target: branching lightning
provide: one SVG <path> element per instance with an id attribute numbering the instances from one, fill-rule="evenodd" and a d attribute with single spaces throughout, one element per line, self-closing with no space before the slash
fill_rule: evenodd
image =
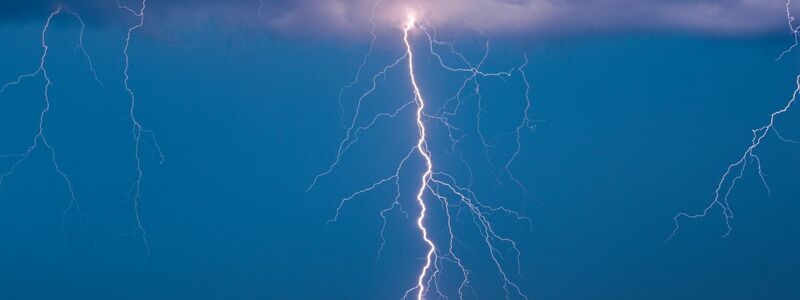
<path id="1" fill-rule="evenodd" d="M 147 232 L 142 222 L 140 205 L 141 199 L 141 189 L 143 176 L 141 150 L 143 134 L 148 135 L 160 159 L 159 163 L 164 164 L 164 156 L 156 139 L 154 132 L 144 129 L 136 117 L 135 111 L 136 105 L 136 98 L 132 89 L 129 84 L 129 70 L 130 66 L 129 49 L 132 33 L 144 25 L 145 11 L 147 4 L 147 0 L 142 0 L 141 5 L 138 10 L 122 4 L 117 0 L 117 7 L 125 10 L 137 18 L 139 20 L 134 25 L 128 28 L 123 52 L 124 56 L 123 84 L 126 91 L 129 96 L 130 100 L 129 116 L 132 124 L 132 134 L 134 139 L 135 149 L 134 153 L 136 164 L 136 174 L 137 176 L 130 189 L 130 195 L 133 202 L 136 227 L 132 234 L 134 235 L 139 234 L 145 246 L 146 256 L 150 255 L 150 248 L 147 236 Z"/>
<path id="2" fill-rule="evenodd" d="M 429 130 L 427 126 L 435 122 L 446 128 L 451 145 L 448 153 L 455 153 L 460 137 L 455 136 L 459 128 L 451 124 L 450 119 L 458 114 L 463 101 L 462 94 L 472 85 L 472 96 L 477 99 L 478 111 L 476 116 L 478 136 L 484 147 L 484 153 L 488 161 L 491 144 L 480 131 L 482 109 L 479 78 L 497 78 L 505 80 L 518 73 L 524 84 L 525 106 L 522 118 L 512 131 L 503 135 L 514 135 L 515 146 L 508 160 L 503 165 L 503 171 L 526 193 L 521 182 L 511 174 L 511 166 L 521 151 L 521 134 L 524 129 L 532 130 L 536 124 L 529 116 L 533 105 L 529 96 L 531 87 L 524 71 L 528 64 L 527 55 L 521 65 L 508 71 L 487 72 L 482 69 L 489 52 L 489 44 L 487 40 L 484 55 L 479 63 L 473 64 L 450 43 L 437 40 L 435 28 L 425 19 L 419 19 L 415 13 L 408 11 L 406 20 L 402 26 L 403 50 L 400 56 L 376 72 L 372 77 L 371 84 L 357 99 L 353 116 L 349 121 L 345 136 L 340 142 L 335 159 L 327 169 L 315 177 L 307 190 L 314 188 L 322 178 L 332 173 L 342 162 L 343 156 L 359 139 L 360 133 L 368 130 L 380 120 L 394 118 L 410 107 L 414 107 L 414 121 L 417 131 L 417 139 L 391 174 L 347 196 L 340 201 L 333 218 L 327 224 L 338 221 L 344 205 L 356 198 L 373 191 L 380 186 L 391 183 L 395 185 L 395 194 L 392 202 L 379 212 L 383 222 L 380 232 L 379 258 L 386 244 L 384 233 L 388 220 L 388 213 L 396 209 L 407 215 L 403 206 L 400 179 L 402 171 L 414 157 L 419 157 L 423 163 L 424 168 L 419 176 L 414 198 L 418 211 L 414 224 L 425 247 L 424 260 L 413 286 L 404 292 L 403 299 L 412 297 L 418 300 L 434 298 L 449 298 L 448 294 L 454 294 L 460 299 L 465 298 L 467 292 L 474 291 L 471 281 L 473 273 L 461 256 L 461 251 L 472 251 L 459 241 L 457 225 L 464 212 L 476 227 L 487 256 L 500 277 L 505 298 L 528 298 L 515 281 L 522 276 L 519 260 L 521 254 L 516 242 L 496 230 L 491 219 L 500 216 L 508 216 L 531 224 L 531 220 L 520 213 L 502 206 L 490 206 L 479 201 L 477 196 L 470 188 L 458 184 L 456 178 L 436 167 L 434 155 L 429 147 Z M 464 80 L 455 95 L 447 100 L 437 109 L 431 109 L 418 82 L 415 66 L 415 51 L 411 33 L 418 30 L 426 37 L 430 53 L 444 70 L 464 76 Z M 380 80 L 404 61 L 406 65 L 407 74 L 411 87 L 411 100 L 389 111 L 375 114 L 365 125 L 360 125 L 362 106 L 376 90 Z M 357 70 L 355 79 L 339 92 L 339 106 L 345 111 L 341 101 L 343 92 L 358 84 L 364 66 L 373 52 L 376 38 L 374 14 L 381 1 L 377 1 L 372 10 L 371 27 L 371 39 L 368 50 Z M 443 289 L 441 280 L 447 267 L 460 272 L 458 288 L 450 291 Z M 433 234 L 429 219 L 443 217 L 445 238 L 440 240 Z M 464 66 L 448 66 L 438 48 L 443 48 Z M 431 215 L 434 202 L 441 205 L 442 216 Z M 516 274 L 508 272 L 508 262 L 516 263 Z M 460 156 L 463 163 L 468 169 L 470 165 Z"/>
<path id="3" fill-rule="evenodd" d="M 41 31 L 41 46 L 42 52 L 37 69 L 33 72 L 19 75 L 16 80 L 5 84 L 0 89 L 0 95 L 13 86 L 20 84 L 25 80 L 40 76 L 45 80 L 43 88 L 44 107 L 39 114 L 38 129 L 30 145 L 23 152 L 1 155 L 5 158 L 15 158 L 9 167 L 0 176 L 0 189 L 2 189 L 6 179 L 15 173 L 18 167 L 24 163 L 39 146 L 43 147 L 49 152 L 51 161 L 55 170 L 63 180 L 69 193 L 70 201 L 62 215 L 61 233 L 63 240 L 62 247 L 68 242 L 65 225 L 70 215 L 75 212 L 82 218 L 86 218 L 80 207 L 72 181 L 62 168 L 58 161 L 55 149 L 48 141 L 45 129 L 47 115 L 51 108 L 50 88 L 53 84 L 48 72 L 46 65 L 49 47 L 46 40 L 47 33 L 55 17 L 65 12 L 71 15 L 79 21 L 81 25 L 79 39 L 75 49 L 80 49 L 88 63 L 89 69 L 97 83 L 102 86 L 93 66 L 91 58 L 83 46 L 83 39 L 85 24 L 79 15 L 60 5 L 50 13 Z"/>
<path id="4" fill-rule="evenodd" d="M 84 46 L 84 34 L 86 25 L 80 15 L 62 5 L 58 5 L 49 15 L 41 31 L 41 44 L 42 52 L 37 69 L 30 73 L 21 74 L 13 81 L 7 83 L 0 87 L 0 97 L 8 89 L 20 84 L 26 80 L 41 76 L 44 80 L 43 92 L 45 105 L 39 115 L 38 130 L 31 143 L 23 152 L 0 155 L 0 158 L 12 158 L 13 160 L 9 167 L 0 174 L 0 189 L 2 189 L 5 182 L 31 155 L 37 148 L 43 147 L 49 152 L 52 164 L 55 170 L 64 181 L 69 192 L 70 200 L 69 204 L 62 214 L 62 221 L 61 232 L 66 245 L 67 239 L 65 224 L 71 214 L 76 213 L 82 218 L 86 217 L 80 207 L 72 181 L 59 163 L 53 146 L 48 142 L 45 128 L 47 115 L 51 108 L 51 102 L 50 89 L 53 85 L 46 66 L 49 47 L 46 40 L 46 36 L 54 18 L 59 15 L 66 13 L 75 18 L 80 24 L 80 30 L 78 40 L 74 50 L 79 51 L 85 58 L 90 72 L 95 82 L 104 90 L 105 86 L 97 74 L 91 57 Z M 141 187 L 143 175 L 140 151 L 143 133 L 151 137 L 153 146 L 160 157 L 160 160 L 163 164 L 164 157 L 156 141 L 153 132 L 143 128 L 135 117 L 135 96 L 128 83 L 129 75 L 129 63 L 128 50 L 132 33 L 143 25 L 146 0 L 142 0 L 141 9 L 135 10 L 117 1 L 118 7 L 131 13 L 138 18 L 139 22 L 127 30 L 126 43 L 123 51 L 125 65 L 123 73 L 124 77 L 124 87 L 130 97 L 130 116 L 133 127 L 133 135 L 135 142 L 135 155 L 137 170 L 137 177 L 131 187 L 131 195 L 134 205 L 134 212 L 136 220 L 136 229 L 134 233 L 140 233 L 148 255 L 149 255 L 149 248 L 145 230 L 140 216 L 139 201 L 141 197 Z"/>
<path id="5" fill-rule="evenodd" d="M 777 119 L 793 107 L 800 92 L 800 74 L 795 79 L 796 87 L 787 103 L 780 109 L 771 113 L 768 122 L 764 125 L 752 130 L 752 137 L 749 145 L 738 159 L 727 167 L 716 187 L 713 200 L 699 213 L 693 213 L 681 212 L 673 217 L 674 228 L 667 241 L 671 240 L 677 233 L 680 228 L 680 218 L 687 218 L 693 220 L 705 217 L 710 213 L 712 209 L 718 206 L 722 209 L 726 230 L 722 237 L 727 237 L 732 231 L 731 221 L 734 215 L 729 202 L 730 195 L 744 175 L 749 165 L 754 165 L 758 176 L 768 194 L 771 194 L 770 186 L 767 182 L 760 157 L 756 153 L 762 142 L 770 133 L 774 133 L 777 138 L 782 141 L 795 144 L 800 142 L 782 136 L 776 126 Z M 793 44 L 778 55 L 776 60 L 780 60 L 797 46 L 800 39 L 800 27 L 794 24 L 795 19 L 791 12 L 791 0 L 786 1 L 786 15 L 789 28 L 793 38 Z"/>

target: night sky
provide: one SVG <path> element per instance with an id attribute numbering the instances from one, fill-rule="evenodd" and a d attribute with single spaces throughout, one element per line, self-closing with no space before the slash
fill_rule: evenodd
<path id="1" fill-rule="evenodd" d="M 40 145 L 0 184 L 0 299 L 397 299 L 414 286 L 427 249 L 417 230 L 415 196 L 424 164 L 420 156 L 411 156 L 400 173 L 400 199 L 407 216 L 397 209 L 386 214 L 385 244 L 381 253 L 381 211 L 395 199 L 395 184 L 382 185 L 347 202 L 331 224 L 341 199 L 391 175 L 418 139 L 414 104 L 362 132 L 335 169 L 307 191 L 315 176 L 332 164 L 360 95 L 370 87 L 373 75 L 405 54 L 401 24 L 381 25 L 390 13 L 379 11 L 377 38 L 356 86 L 347 89 L 370 46 L 369 21 L 362 13 L 347 15 L 347 24 L 324 19 L 325 6 L 318 1 L 267 1 L 259 17 L 259 2 L 234 1 L 228 6 L 207 1 L 151 1 L 143 27 L 133 32 L 129 48 L 129 87 L 136 93 L 135 117 L 145 130 L 138 150 L 143 174 L 140 200 L 132 197 L 132 184 L 137 180 L 136 147 L 123 75 L 126 33 L 139 20 L 111 3 L 88 1 L 71 6 L 85 20 L 84 45 L 102 85 L 96 82 L 79 48 L 80 23 L 67 13 L 54 16 L 46 35 L 50 106 L 43 129 L 61 170 L 70 178 L 82 215 L 70 206 L 69 188 L 55 169 L 49 149 Z M 492 47 L 482 67 L 488 72 L 513 71 L 509 78 L 479 78 L 482 97 L 466 97 L 452 124 L 458 127 L 459 143 L 452 150 L 446 126 L 428 117 L 428 144 L 438 170 L 444 170 L 488 205 L 510 208 L 531 219 L 531 223 L 498 213 L 492 216 L 494 229 L 517 242 L 520 274 L 512 250 L 500 246 L 503 268 L 529 299 L 800 299 L 800 218 L 800 146 L 769 133 L 756 150 L 769 191 L 763 185 L 753 158 L 729 196 L 732 230 L 728 236 L 723 210 L 716 205 L 705 218 L 681 221 L 676 235 L 668 242 L 678 212 L 699 213 L 711 202 L 722 174 L 751 146 L 752 130 L 768 124 L 770 114 L 784 107 L 795 92 L 800 56 L 794 51 L 776 62 L 776 57 L 793 43 L 782 1 L 761 7 L 704 0 L 732 10 L 724 16 L 757 15 L 743 25 L 696 21 L 704 16 L 674 1 L 645 1 L 631 11 L 665 8 L 664 15 L 683 14 L 692 18 L 653 16 L 651 23 L 623 18 L 607 0 L 581 1 L 565 9 L 582 12 L 577 21 L 529 22 L 515 14 L 497 24 L 478 17 L 475 26 L 458 27 L 450 20 L 482 10 L 428 11 L 441 39 L 452 43 L 469 61 L 480 62 L 487 38 Z M 49 13 L 57 7 L 46 1 L 0 5 L 0 83 L 12 82 L 21 74 L 36 71 L 42 54 L 41 33 Z M 40 73 L 0 92 L 0 154 L 22 153 L 32 144 L 44 104 L 45 79 Z M 467 210 L 457 217 L 458 248 L 472 272 L 465 299 L 504 299 L 503 282 Z M 456 93 L 465 75 L 444 70 L 430 51 L 428 40 L 419 26 L 410 34 L 417 80 L 431 115 Z M 414 99 L 405 60 L 376 80 L 378 87 L 362 108 L 356 127 L 368 124 L 376 114 L 391 112 Z M 524 116 L 526 89 L 519 68 L 530 82 L 530 126 L 520 132 L 520 151 L 508 169 L 528 192 L 524 193 L 503 168 L 515 150 L 515 136 L 508 135 Z M 785 139 L 800 140 L 800 115 L 793 108 L 778 118 L 774 126 Z M 431 193 L 426 193 L 432 212 L 427 221 L 439 246 L 446 243 L 442 207 Z M 459 271 L 450 263 L 441 274 L 440 289 L 452 299 L 458 299 Z M 520 5 L 523 12 L 538 1 L 469 0 L 463 5 Z M 19 156 L 0 156 L 0 175 L 9 172 Z M 342 7 L 371 6 L 371 1 L 353 1 Z M 311 21 L 302 27 L 293 23 L 305 13 Z M 137 209 L 146 235 L 136 228 Z M 484 11 L 502 18 L 504 9 Z M 484 148 L 480 134 L 492 145 Z"/>

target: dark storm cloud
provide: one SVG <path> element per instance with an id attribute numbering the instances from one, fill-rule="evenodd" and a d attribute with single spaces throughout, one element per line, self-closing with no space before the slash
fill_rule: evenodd
<path id="1" fill-rule="evenodd" d="M 376 12 L 375 19 L 380 27 L 394 27 L 404 18 L 409 8 L 418 12 L 437 25 L 456 27 L 476 25 L 484 30 L 496 33 L 522 34 L 593 31 L 654 31 L 665 30 L 734 35 L 762 33 L 786 28 L 785 3 L 781 0 L 428 0 L 383 0 Z M 258 13 L 262 3 L 258 0 L 213 1 L 209 0 L 148 0 L 148 14 L 181 22 L 191 19 L 214 20 L 225 23 L 264 26 L 273 30 L 289 32 L 336 33 L 363 32 L 375 0 L 264 0 L 260 18 Z M 60 2 L 52 0 L 17 1 L 2 3 L 0 18 L 5 21 L 23 20 L 43 16 Z M 89 18 L 104 24 L 113 21 L 122 15 L 113 0 L 104 1 L 64 0 L 65 4 Z M 141 4 L 137 1 L 123 1 L 134 8 Z"/>

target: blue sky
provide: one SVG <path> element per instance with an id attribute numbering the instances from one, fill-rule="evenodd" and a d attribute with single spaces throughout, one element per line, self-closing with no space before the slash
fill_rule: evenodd
<path id="1" fill-rule="evenodd" d="M 81 27 L 66 14 L 55 18 L 47 35 L 51 107 L 44 125 L 49 143 L 56 149 L 59 165 L 70 178 L 86 218 L 71 214 L 61 221 L 70 196 L 44 148 L 39 148 L 3 184 L 0 194 L 0 288 L 7 299 L 220 299 L 398 299 L 414 283 L 426 249 L 414 227 L 413 181 L 423 166 L 417 157 L 403 173 L 408 187 L 401 194 L 412 218 L 393 210 L 387 222 L 385 247 L 379 259 L 381 211 L 394 197 L 390 184 L 347 203 L 338 222 L 327 224 L 342 198 L 391 173 L 417 135 L 411 111 L 405 111 L 364 133 L 342 160 L 341 166 L 309 192 L 305 190 L 316 174 L 328 168 L 345 133 L 337 94 L 351 80 L 369 45 L 368 32 L 343 36 L 339 30 L 307 30 L 295 37 L 280 28 L 198 17 L 181 27 L 171 15 L 176 3 L 151 2 L 153 15 L 133 37 L 130 48 L 130 85 L 137 95 L 136 119 L 157 134 L 164 164 L 146 139 L 140 151 L 144 175 L 139 209 L 150 247 L 149 257 L 136 227 L 133 204 L 128 192 L 136 174 L 129 104 L 122 80 L 125 31 L 136 19 L 104 20 L 86 7 L 85 46 L 105 87 L 96 84 L 81 53 L 73 51 Z M 522 150 L 510 169 L 530 192 L 525 198 L 484 155 L 476 131 L 476 101 L 468 101 L 457 121 L 466 135 L 461 151 L 472 166 L 475 193 L 489 204 L 510 206 L 533 219 L 533 228 L 509 218 L 497 218 L 496 227 L 519 243 L 521 276 L 512 278 L 531 299 L 791 299 L 799 297 L 796 252 L 800 250 L 796 178 L 800 170 L 800 146 L 769 136 L 757 150 L 772 193 L 766 191 L 753 168 L 748 169 L 730 197 L 733 231 L 727 238 L 721 209 L 696 222 L 683 222 L 677 236 L 667 243 L 675 213 L 701 211 L 713 198 L 713 192 L 725 168 L 740 157 L 749 144 L 752 130 L 768 122 L 769 114 L 784 106 L 794 90 L 799 58 L 793 53 L 776 62 L 775 57 L 792 43 L 779 2 L 772 14 L 778 21 L 734 32 L 699 29 L 607 30 L 548 36 L 487 31 L 493 44 L 485 68 L 502 71 L 519 65 L 526 54 L 536 130 L 521 134 Z M 0 94 L 0 153 L 18 153 L 31 144 L 43 104 L 43 78 L 35 77 Z M 0 50 L 0 78 L 4 83 L 36 69 L 40 54 L 40 30 L 48 14 L 34 9 L 0 24 L 0 37 L 8 42 Z M 519 117 L 523 91 L 519 76 L 505 80 L 483 80 L 481 132 L 491 137 L 508 130 Z M 460 76 L 442 71 L 426 50 L 423 34 L 411 36 L 417 52 L 418 82 L 433 107 L 458 88 Z M 390 71 L 364 111 L 367 115 L 389 110 L 411 99 L 404 68 Z M 501 280 L 484 253 L 469 254 L 474 298 L 502 299 Z M 400 28 L 382 28 L 364 72 L 369 74 L 403 54 Z M 471 177 L 456 156 L 448 156 L 445 130 L 431 121 L 431 147 L 438 164 L 464 183 Z M 484 38 L 469 29 L 440 32 L 473 60 L 481 57 Z M 775 124 L 786 138 L 800 139 L 797 111 L 789 111 Z M 515 148 L 501 137 L 488 156 L 500 162 Z M 464 225 L 463 249 L 481 250 L 473 233 Z M 451 267 L 442 279 L 450 295 L 460 280 Z M 345 116 L 351 116 L 356 90 L 344 93 Z M 3 157 L 0 166 L 5 171 L 13 161 Z"/>

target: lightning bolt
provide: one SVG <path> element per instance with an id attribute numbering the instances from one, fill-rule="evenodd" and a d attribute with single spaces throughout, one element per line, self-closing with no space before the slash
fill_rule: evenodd
<path id="1" fill-rule="evenodd" d="M 421 178 L 421 183 L 416 198 L 420 208 L 420 212 L 416 222 L 419 229 L 425 242 L 429 247 L 426 257 L 425 264 L 422 269 L 418 278 L 416 289 L 418 290 L 417 299 L 422 299 L 425 291 L 425 285 L 424 281 L 427 273 L 431 265 L 431 259 L 437 249 L 434 243 L 428 238 L 428 231 L 424 224 L 427 208 L 423 197 L 429 185 L 433 170 L 433 163 L 431 158 L 431 154 L 428 150 L 426 135 L 426 128 L 422 119 L 425 106 L 425 102 L 416 81 L 414 70 L 412 46 L 409 41 L 409 31 L 414 28 L 416 21 L 412 15 L 408 21 L 403 31 L 403 38 L 406 49 L 406 53 L 408 64 L 408 70 L 410 81 L 413 87 L 415 100 L 417 105 L 416 118 L 416 122 L 419 133 L 419 138 L 415 147 L 419 153 L 424 159 L 426 168 Z"/>
<path id="2" fill-rule="evenodd" d="M 80 15 L 59 4 L 49 15 L 41 31 L 41 38 L 40 43 L 42 51 L 37 69 L 32 72 L 18 75 L 17 79 L 7 83 L 0 87 L 0 96 L 9 88 L 21 84 L 24 80 L 41 76 L 45 82 L 43 88 L 44 107 L 39 114 L 38 129 L 30 145 L 23 152 L 0 155 L 0 158 L 13 158 L 12 165 L 0 174 L 0 189 L 2 189 L 7 179 L 14 174 L 17 169 L 30 158 L 34 151 L 40 147 L 44 147 L 50 155 L 50 159 L 55 171 L 63 180 L 69 193 L 70 201 L 66 208 L 62 213 L 61 231 L 63 242 L 59 249 L 65 246 L 68 241 L 65 226 L 68 218 L 75 211 L 82 219 L 86 218 L 78 201 L 72 180 L 66 173 L 59 163 L 55 149 L 48 141 L 45 129 L 47 115 L 50 111 L 51 107 L 50 89 L 53 84 L 46 66 L 49 48 L 46 37 L 53 20 L 56 16 L 66 13 L 74 17 L 81 24 L 78 42 L 74 50 L 80 50 L 88 63 L 88 67 L 98 85 L 103 85 L 96 73 L 90 56 L 84 47 L 83 41 L 85 25 Z"/>
<path id="3" fill-rule="evenodd" d="M 393 201 L 379 212 L 383 222 L 380 232 L 379 259 L 385 244 L 384 232 L 388 221 L 388 214 L 396 209 L 407 215 L 401 203 L 401 188 L 400 179 L 402 171 L 413 157 L 419 157 L 424 164 L 424 169 L 419 176 L 415 190 L 414 202 L 418 209 L 415 226 L 425 247 L 424 261 L 415 280 L 415 284 L 404 293 L 403 299 L 413 297 L 419 300 L 430 297 L 447 298 L 450 291 L 442 290 L 440 281 L 446 268 L 454 268 L 461 273 L 459 288 L 455 291 L 459 299 L 463 299 L 467 291 L 472 288 L 470 281 L 472 272 L 460 255 L 461 250 L 471 250 L 457 238 L 456 223 L 465 212 L 477 228 L 489 259 L 502 279 L 505 298 L 527 298 L 505 266 L 508 259 L 516 263 L 517 276 L 522 277 L 519 261 L 521 254 L 515 241 L 499 233 L 493 225 L 492 219 L 497 216 L 508 216 L 531 224 L 531 220 L 520 213 L 502 206 L 491 206 L 478 201 L 478 197 L 470 188 L 459 185 L 455 177 L 436 168 L 434 156 L 429 148 L 429 130 L 427 126 L 430 122 L 436 122 L 446 127 L 451 144 L 450 152 L 455 152 L 459 139 L 455 133 L 460 129 L 450 123 L 450 118 L 456 116 L 463 100 L 460 95 L 472 84 L 472 93 L 477 99 L 481 99 L 478 78 L 509 78 L 518 72 L 524 84 L 525 106 L 522 119 L 511 132 L 500 135 L 514 135 L 515 148 L 502 168 L 514 182 L 524 189 L 521 182 L 511 174 L 511 166 L 521 150 L 520 136 L 523 129 L 533 129 L 535 123 L 530 117 L 532 102 L 529 96 L 531 88 L 524 70 L 529 63 L 526 55 L 521 66 L 500 72 L 485 72 L 482 68 L 489 51 L 488 40 L 482 60 L 474 65 L 450 43 L 436 39 L 436 29 L 425 19 L 418 19 L 414 13 L 409 12 L 402 28 L 403 50 L 400 56 L 374 74 L 370 85 L 357 99 L 353 116 L 347 128 L 345 138 L 340 142 L 334 161 L 326 170 L 314 177 L 307 190 L 314 188 L 321 178 L 331 174 L 341 163 L 344 155 L 359 139 L 361 133 L 368 130 L 381 120 L 394 118 L 410 107 L 414 107 L 414 121 L 417 131 L 416 142 L 399 162 L 393 173 L 345 197 L 340 201 L 333 218 L 328 220 L 328 224 L 338 221 L 344 206 L 356 198 L 366 194 L 385 184 L 395 184 L 395 193 Z M 430 53 L 444 70 L 466 76 L 457 93 L 432 113 L 420 87 L 415 70 L 415 53 L 411 34 L 419 29 L 427 38 Z M 359 125 L 362 107 L 376 90 L 381 79 L 385 80 L 388 73 L 399 66 L 405 61 L 411 88 L 412 99 L 389 111 L 376 114 L 364 125 Z M 345 111 L 341 101 L 343 91 L 360 84 L 359 79 L 365 64 L 373 51 L 376 37 L 374 13 L 382 1 L 377 1 L 372 9 L 371 28 L 371 39 L 368 50 L 357 70 L 355 79 L 340 90 L 339 95 L 340 108 Z M 431 204 L 439 203 L 446 224 L 442 231 L 446 236 L 439 242 L 428 220 L 434 217 Z M 453 66 L 446 63 L 438 48 L 446 48 L 446 54 L 456 57 L 463 66 Z M 477 129 L 488 161 L 490 144 L 480 131 L 480 124 Z M 475 119 L 480 123 L 480 100 L 478 100 L 479 110 Z M 502 252 L 511 253 L 511 258 L 503 257 Z M 468 168 L 468 164 L 463 157 L 459 156 Z"/>
<path id="4" fill-rule="evenodd" d="M 784 106 L 770 114 L 768 122 L 762 126 L 751 130 L 752 136 L 750 143 L 741 156 L 727 167 L 717 184 L 712 201 L 699 213 L 693 213 L 681 212 L 673 217 L 674 227 L 667 240 L 671 240 L 677 233 L 680 228 L 680 219 L 684 218 L 693 220 L 706 217 L 712 209 L 718 206 L 722 209 L 726 230 L 722 237 L 727 237 L 732 231 L 731 221 L 734 215 L 729 203 L 729 196 L 744 175 L 748 166 L 754 164 L 759 178 L 768 194 L 772 193 L 765 177 L 760 157 L 756 153 L 762 142 L 770 133 L 774 133 L 777 138 L 782 141 L 795 144 L 800 144 L 800 142 L 783 137 L 777 129 L 776 124 L 777 119 L 793 107 L 800 92 L 800 74 L 795 79 L 796 87 L 792 95 Z M 786 14 L 788 26 L 793 37 L 793 44 L 778 55 L 776 61 L 781 59 L 798 45 L 800 38 L 800 27 L 794 24 L 795 19 L 791 12 L 791 0 L 786 0 Z"/>
<path id="5" fill-rule="evenodd" d="M 18 75 L 16 80 L 7 83 L 0 87 L 0 96 L 8 89 L 20 84 L 25 80 L 41 76 L 45 82 L 43 89 L 45 105 L 39 115 L 38 130 L 31 143 L 23 152 L 0 155 L 0 158 L 9 158 L 13 159 L 9 167 L 0 174 L 0 189 L 4 186 L 5 182 L 24 162 L 28 160 L 34 151 L 40 147 L 44 147 L 49 153 L 53 167 L 63 180 L 69 192 L 70 198 L 69 204 L 62 214 L 61 232 L 64 240 L 62 247 L 67 243 L 65 224 L 70 215 L 75 212 L 82 218 L 86 218 L 79 205 L 73 183 L 71 179 L 59 164 L 55 149 L 48 141 L 45 129 L 47 115 L 50 111 L 51 105 L 50 89 L 53 85 L 46 64 L 49 48 L 46 39 L 49 29 L 55 17 L 65 13 L 75 18 L 80 24 L 79 38 L 73 51 L 79 52 L 85 57 L 89 71 L 92 75 L 94 80 L 101 88 L 105 89 L 104 85 L 97 74 L 91 57 L 84 46 L 84 34 L 86 25 L 80 15 L 63 5 L 59 5 L 49 14 L 41 31 L 41 43 L 42 53 L 40 57 L 38 68 L 32 72 Z M 133 201 L 136 226 L 134 234 L 139 233 L 144 243 L 147 255 L 149 255 L 149 247 L 140 213 L 141 187 L 143 177 L 141 151 L 143 135 L 151 138 L 151 144 L 160 157 L 160 162 L 164 163 L 164 158 L 153 132 L 142 127 L 135 116 L 135 96 L 128 82 L 129 59 L 128 50 L 132 33 L 143 25 L 146 0 L 142 0 L 141 9 L 135 10 L 117 1 L 118 7 L 131 13 L 138 18 L 139 22 L 128 29 L 125 46 L 123 51 L 125 64 L 123 73 L 125 90 L 130 97 L 130 116 L 132 123 L 132 131 L 135 142 L 135 155 L 137 171 L 137 176 L 129 192 Z"/>
<path id="6" fill-rule="evenodd" d="M 129 49 L 133 33 L 144 25 L 145 11 L 147 4 L 147 0 L 142 0 L 138 9 L 135 9 L 123 4 L 118 0 L 117 7 L 126 11 L 136 17 L 138 21 L 132 26 L 128 28 L 123 51 L 124 58 L 123 83 L 130 100 L 129 115 L 132 125 L 132 134 L 134 139 L 135 149 L 134 154 L 136 166 L 136 178 L 132 184 L 129 193 L 132 200 L 135 219 L 135 228 L 131 235 L 140 235 L 145 248 L 147 258 L 150 254 L 150 246 L 147 237 L 147 231 L 144 227 L 141 214 L 140 203 L 142 199 L 141 190 L 143 175 L 141 150 L 143 139 L 143 134 L 149 136 L 152 145 L 159 157 L 159 164 L 163 164 L 165 160 L 164 154 L 161 150 L 153 131 L 143 128 L 139 121 L 137 120 L 135 112 L 136 106 L 136 97 L 129 83 L 130 76 L 129 74 L 130 64 Z"/>

